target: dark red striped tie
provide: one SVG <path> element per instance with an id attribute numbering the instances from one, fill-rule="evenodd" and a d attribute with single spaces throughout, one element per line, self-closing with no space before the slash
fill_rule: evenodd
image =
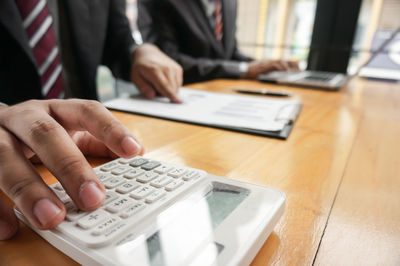
<path id="1" fill-rule="evenodd" d="M 223 28 L 222 11 L 221 0 L 214 0 L 215 6 L 214 16 L 215 18 L 215 35 L 218 41 L 221 42 L 223 37 Z"/>
<path id="2" fill-rule="evenodd" d="M 35 57 L 39 73 L 41 77 L 42 91 L 42 95 L 47 99 L 64 97 L 63 96 L 62 67 L 60 63 L 59 54 L 54 31 L 52 18 L 47 6 L 46 0 L 16 0 L 16 3 L 20 12 L 23 22 L 23 26 L 27 34 L 29 41 L 29 45 L 32 49 Z"/>

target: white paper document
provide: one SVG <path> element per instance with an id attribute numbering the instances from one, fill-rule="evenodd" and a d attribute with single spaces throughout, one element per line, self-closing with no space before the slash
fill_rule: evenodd
<path id="1" fill-rule="evenodd" d="M 152 100 L 146 99 L 141 96 L 136 96 L 129 98 L 117 98 L 104 103 L 106 107 L 111 109 L 130 112 L 192 123 L 231 128 L 239 128 L 263 131 L 279 131 L 283 129 L 288 122 L 295 120 L 298 114 L 301 105 L 298 100 L 288 100 L 265 98 L 261 97 L 219 93 L 184 88 L 180 88 L 179 96 L 183 101 L 183 103 L 177 104 L 170 103 L 168 99 L 163 97 L 157 97 Z"/>

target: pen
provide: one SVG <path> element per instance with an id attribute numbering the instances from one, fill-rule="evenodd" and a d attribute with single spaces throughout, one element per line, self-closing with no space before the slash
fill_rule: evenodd
<path id="1" fill-rule="evenodd" d="M 265 89 L 259 90 L 250 90 L 236 89 L 235 91 L 239 93 L 250 94 L 261 95 L 268 96 L 283 97 L 287 97 L 292 96 L 288 93 L 275 91 L 269 91 Z"/>

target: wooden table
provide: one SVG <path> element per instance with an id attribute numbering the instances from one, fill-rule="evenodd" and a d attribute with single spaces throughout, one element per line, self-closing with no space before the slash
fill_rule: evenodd
<path id="1" fill-rule="evenodd" d="M 133 132 L 147 148 L 147 157 L 168 162 L 182 164 L 205 170 L 213 174 L 253 183 L 275 187 L 284 191 L 287 196 L 286 212 L 254 260 L 253 265 L 400 265 L 400 84 L 369 81 L 356 78 L 339 92 L 332 92 L 268 85 L 273 90 L 287 90 L 300 98 L 305 106 L 290 136 L 286 141 L 234 132 L 116 112 L 116 117 Z M 0 242 L 0 265 L 69 265 L 75 263 L 22 224 L 18 235 L 10 241 Z M 267 85 L 251 81 L 218 80 L 189 86 L 193 88 L 231 93 L 233 88 L 261 88 Z M 37 167 L 48 184 L 56 180 L 42 167 Z M 106 160 L 89 159 L 94 166 Z"/>

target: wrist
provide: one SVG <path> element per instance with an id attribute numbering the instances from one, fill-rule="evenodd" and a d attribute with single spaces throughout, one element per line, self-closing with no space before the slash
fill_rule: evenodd
<path id="1" fill-rule="evenodd" d="M 248 63 L 248 67 L 247 72 L 244 76 L 245 78 L 250 79 L 256 79 L 258 74 L 257 67 L 257 61 L 252 61 Z"/>
<path id="2" fill-rule="evenodd" d="M 139 45 L 133 45 L 135 46 L 133 50 L 132 48 L 132 53 L 133 55 L 139 53 L 140 53 L 145 50 L 158 50 L 160 49 L 156 46 L 152 44 L 148 43 L 144 43 Z"/>
<path id="3" fill-rule="evenodd" d="M 158 47 L 152 44 L 146 43 L 142 43 L 144 44 L 136 45 L 132 50 L 131 48 L 132 54 L 131 52 L 132 58 L 132 63 L 135 63 L 136 59 L 144 55 L 147 55 L 155 53 L 160 51 Z"/>
<path id="4" fill-rule="evenodd" d="M 140 53 L 140 50 L 143 44 L 139 45 L 133 45 L 130 50 L 131 52 L 132 63 L 133 61 L 134 63 L 136 56 L 137 58 L 138 53 Z"/>

